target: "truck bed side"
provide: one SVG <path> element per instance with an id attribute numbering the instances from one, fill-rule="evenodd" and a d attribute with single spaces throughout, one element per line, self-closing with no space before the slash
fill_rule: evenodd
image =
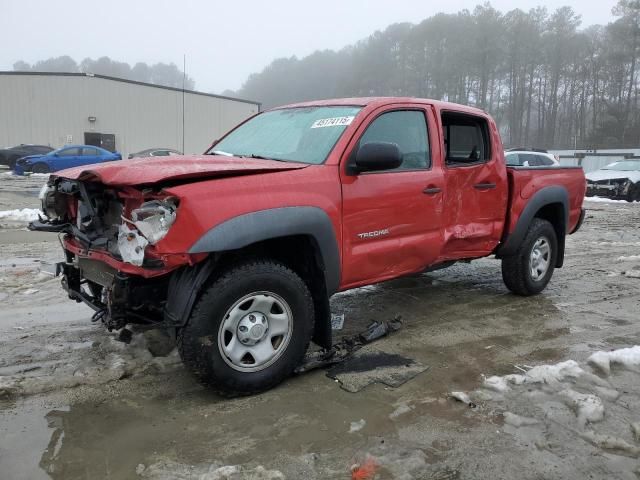
<path id="1" fill-rule="evenodd" d="M 562 265 L 564 254 L 564 235 L 573 233 L 578 227 L 583 217 L 582 205 L 586 190 L 586 182 L 584 173 L 581 167 L 511 167 L 507 168 L 509 187 L 509 202 L 502 243 L 496 251 L 498 256 L 512 255 L 520 244 L 533 217 L 540 217 L 548 220 L 554 225 L 559 241 L 560 253 L 558 257 L 558 266 Z"/>

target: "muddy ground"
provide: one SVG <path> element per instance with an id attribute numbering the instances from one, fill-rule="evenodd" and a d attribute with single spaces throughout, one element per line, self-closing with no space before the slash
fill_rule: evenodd
<path id="1" fill-rule="evenodd" d="M 403 317 L 403 329 L 368 346 L 367 350 L 398 354 L 430 368 L 396 389 L 377 383 L 352 394 L 320 370 L 293 377 L 276 389 L 258 396 L 229 400 L 220 398 L 197 384 L 184 370 L 175 352 L 165 359 L 150 356 L 140 335 L 129 345 L 124 345 L 91 321 L 90 308 L 66 300 L 50 268 L 61 256 L 56 235 L 26 233 L 23 222 L 0 219 L 0 479 L 171 479 L 236 479 L 240 478 L 337 479 L 359 478 L 438 479 L 640 478 L 640 365 L 615 366 L 608 375 L 586 362 L 591 353 L 640 345 L 640 204 L 588 202 L 588 217 L 582 230 L 568 239 L 566 263 L 542 295 L 523 299 L 508 293 L 501 280 L 499 261 L 488 259 L 337 295 L 332 299 L 332 311 L 346 314 L 345 328 L 337 337 L 364 329 L 372 321 Z M 38 206 L 36 197 L 43 178 L 18 179 L 0 173 L 0 210 Z M 566 375 L 507 386 L 484 381 L 492 375 L 522 374 L 539 365 L 552 365 L 571 359 L 577 362 Z M 598 408 L 585 413 L 585 403 Z"/>

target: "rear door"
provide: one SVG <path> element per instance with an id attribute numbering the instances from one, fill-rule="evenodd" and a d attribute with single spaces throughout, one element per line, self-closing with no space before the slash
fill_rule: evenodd
<path id="1" fill-rule="evenodd" d="M 72 147 L 64 149 L 58 152 L 55 162 L 55 169 L 60 170 L 73 167 L 81 164 L 81 153 L 80 148 L 76 147 Z"/>
<path id="2" fill-rule="evenodd" d="M 458 112 L 442 111 L 441 116 L 443 126 L 446 216 L 445 225 L 443 259 L 454 259 L 480 257 L 491 253 L 500 240 L 505 220 L 508 197 L 508 185 L 502 147 L 495 124 L 486 117 Z"/>
<path id="3" fill-rule="evenodd" d="M 346 288 L 422 270 L 439 256 L 442 245 L 443 176 L 440 164 L 432 161 L 433 155 L 440 155 L 433 115 L 427 106 L 399 105 L 391 107 L 385 107 L 372 112 L 358 129 L 346 150 L 341 165 L 343 200 L 343 264 L 342 287 Z M 354 159 L 358 146 L 371 142 L 390 142 L 398 145 L 403 155 L 403 163 L 399 168 L 387 171 L 350 174 L 348 166 Z"/>
<path id="4" fill-rule="evenodd" d="M 83 147 L 81 155 L 81 163 L 78 164 L 86 165 L 100 162 L 105 161 L 102 157 L 102 153 L 97 148 L 91 147 Z"/>

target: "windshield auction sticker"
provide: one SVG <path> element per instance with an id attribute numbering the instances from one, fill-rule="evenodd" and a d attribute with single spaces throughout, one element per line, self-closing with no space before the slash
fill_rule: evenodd
<path id="1" fill-rule="evenodd" d="M 342 117 L 337 117 L 321 119 L 316 120 L 311 126 L 311 128 L 319 128 L 339 126 L 345 126 L 350 125 L 355 117 L 353 116 L 346 116 Z"/>

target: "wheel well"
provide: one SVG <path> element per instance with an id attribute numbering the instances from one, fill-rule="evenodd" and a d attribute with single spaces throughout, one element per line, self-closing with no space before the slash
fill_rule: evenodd
<path id="1" fill-rule="evenodd" d="M 562 267 L 564 259 L 566 228 L 566 218 L 563 203 L 550 203 L 539 209 L 534 216 L 536 218 L 540 218 L 549 221 L 555 230 L 558 244 L 558 253 L 556 265 L 558 268 Z"/>
<path id="2" fill-rule="evenodd" d="M 331 345 L 330 309 L 324 274 L 325 267 L 320 248 L 314 238 L 309 235 L 292 235 L 264 240 L 246 246 L 240 249 L 223 252 L 218 259 L 216 268 L 223 268 L 227 265 L 231 265 L 240 258 L 254 257 L 269 258 L 281 262 L 295 272 L 304 280 L 311 292 L 313 298 L 315 310 L 315 328 L 313 340 L 316 344 L 329 349 Z"/>

